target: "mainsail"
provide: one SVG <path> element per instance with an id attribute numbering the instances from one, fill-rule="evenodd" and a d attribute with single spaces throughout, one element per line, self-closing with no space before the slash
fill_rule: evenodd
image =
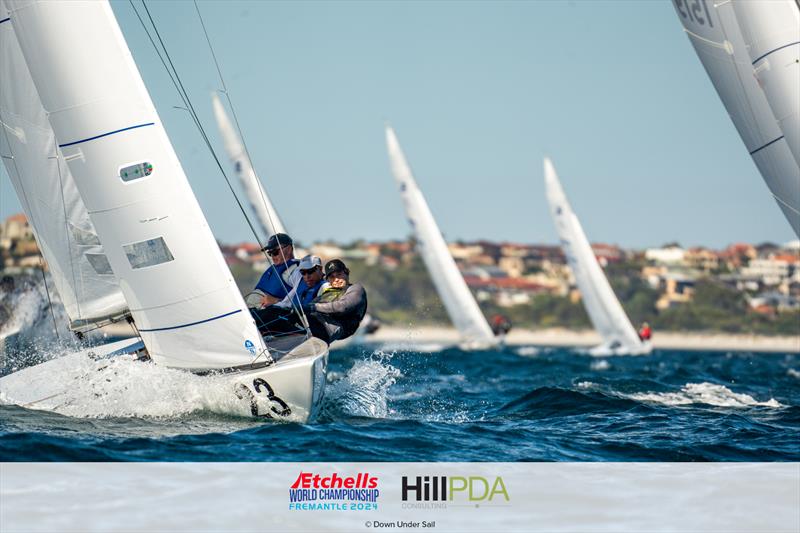
<path id="1" fill-rule="evenodd" d="M 800 145 L 800 124 L 798 120 L 800 65 L 798 61 L 800 50 L 800 17 L 795 0 L 781 0 L 766 2 L 722 2 L 675 0 L 675 8 L 688 36 L 747 149 L 795 233 L 800 237 Z"/>
<path id="2" fill-rule="evenodd" d="M 642 353 L 646 350 L 629 320 L 601 268 L 579 221 L 568 202 L 553 165 L 549 159 L 545 157 L 544 166 L 546 192 L 551 212 L 559 237 L 561 245 L 580 291 L 585 308 L 593 325 L 603 340 L 603 347 L 615 352 L 634 353 Z"/>
<path id="3" fill-rule="evenodd" d="M 214 113 L 224 144 L 226 152 L 233 163 L 240 179 L 251 207 L 257 217 L 265 238 L 277 233 L 286 233 L 285 228 L 267 194 L 262 186 L 243 143 L 226 113 L 223 105 L 218 96 L 214 92 L 212 99 Z"/>
<path id="4" fill-rule="evenodd" d="M 269 355 L 230 273 L 172 147 L 108 3 L 92 1 L 60 2 L 36 1 L 10 1 L 8 17 L 61 152 L 103 247 L 110 267 L 121 288 L 148 352 L 155 362 L 176 367 L 200 369 L 232 367 L 256 362 Z M 27 180 L 39 177 L 22 176 Z"/>
<path id="5" fill-rule="evenodd" d="M 439 295 L 453 323 L 460 333 L 463 339 L 469 343 L 484 344 L 496 342 L 491 330 L 463 278 L 450 252 L 430 210 L 412 174 L 393 129 L 387 125 L 386 130 L 386 139 L 392 172 L 399 186 L 407 217 L 415 236 L 421 255 Z"/>
<path id="6" fill-rule="evenodd" d="M 0 130 L 0 155 L 34 232 L 39 248 L 47 262 L 55 285 L 73 328 L 78 329 L 108 319 L 120 317 L 127 312 L 127 305 L 72 176 L 56 144 L 56 139 L 23 56 L 4 0 L 0 0 Z"/>

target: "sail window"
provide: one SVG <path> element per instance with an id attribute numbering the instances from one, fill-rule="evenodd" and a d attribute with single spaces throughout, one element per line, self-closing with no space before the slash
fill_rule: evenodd
<path id="1" fill-rule="evenodd" d="M 69 225 L 75 244 L 84 246 L 99 245 L 101 244 L 97 235 L 93 232 L 79 227 L 71 223 Z"/>
<path id="2" fill-rule="evenodd" d="M 136 269 L 148 267 L 172 261 L 174 258 L 162 237 L 157 238 L 126 245 L 123 247 L 132 268 Z"/>
<path id="3" fill-rule="evenodd" d="M 103 254 L 91 253 L 85 253 L 84 255 L 92 267 L 98 275 L 114 275 L 107 257 Z"/>
<path id="4" fill-rule="evenodd" d="M 152 174 L 153 170 L 153 165 L 148 162 L 140 162 L 120 168 L 120 177 L 123 181 L 127 182 L 146 177 Z"/>

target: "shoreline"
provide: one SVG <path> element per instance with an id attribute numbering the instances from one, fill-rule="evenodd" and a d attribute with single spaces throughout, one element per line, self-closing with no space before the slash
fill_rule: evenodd
<path id="1" fill-rule="evenodd" d="M 761 352 L 800 353 L 800 334 L 793 336 L 774 336 L 743 334 L 732 334 L 721 332 L 695 332 L 655 331 L 652 338 L 653 349 L 671 349 L 725 351 L 756 351 Z M 562 347 L 571 346 L 584 348 L 599 345 L 601 341 L 599 335 L 593 330 L 570 330 L 563 328 L 549 328 L 539 330 L 513 329 L 506 338 L 506 344 L 512 346 L 524 346 L 529 345 L 549 347 Z M 406 327 L 382 326 L 378 331 L 367 338 L 367 342 L 426 343 L 456 344 L 460 340 L 455 328 L 439 326 L 410 326 Z"/>

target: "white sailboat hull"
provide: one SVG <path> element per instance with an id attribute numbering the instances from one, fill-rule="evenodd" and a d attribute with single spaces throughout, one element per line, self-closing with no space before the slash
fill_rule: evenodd
<path id="1" fill-rule="evenodd" d="M 304 423 L 314 418 L 319 411 L 323 400 L 326 377 L 328 346 L 317 338 L 310 338 L 270 366 L 247 370 L 198 376 L 182 370 L 169 369 L 173 372 L 180 372 L 215 391 L 217 409 L 227 414 L 258 417 L 266 420 Z M 120 367 L 112 364 L 119 361 L 128 365 L 156 365 L 147 361 L 136 361 L 135 350 L 142 346 L 138 339 L 128 339 L 72 353 L 11 374 L 0 379 L 0 404 L 12 404 L 31 409 L 59 412 L 66 411 L 66 407 L 74 408 L 75 396 L 72 389 L 88 386 L 93 387 L 92 383 L 124 378 Z M 110 398 L 110 402 L 125 400 L 122 398 Z"/>

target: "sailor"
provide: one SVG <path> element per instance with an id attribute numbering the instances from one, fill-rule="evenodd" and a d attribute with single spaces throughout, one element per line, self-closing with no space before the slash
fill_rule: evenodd
<path id="1" fill-rule="evenodd" d="M 299 262 L 294 256 L 293 241 L 290 236 L 284 233 L 277 233 L 270 237 L 267 244 L 264 248 L 273 263 L 262 275 L 254 290 L 246 296 L 245 300 L 249 308 L 262 308 L 280 302 L 299 282 L 301 278 L 298 268 Z"/>
<path id="2" fill-rule="evenodd" d="M 317 295 L 322 287 L 327 283 L 324 279 L 321 260 L 318 256 L 308 255 L 301 259 L 298 265 L 298 270 L 301 276 L 301 280 L 292 289 L 286 297 L 274 305 L 283 308 L 290 308 L 294 306 L 302 307 L 302 305 L 311 303 Z"/>
<path id="3" fill-rule="evenodd" d="M 652 336 L 652 330 L 648 322 L 643 322 L 638 332 L 639 339 L 644 342 L 650 340 Z"/>
<path id="4" fill-rule="evenodd" d="M 495 336 L 504 336 L 511 330 L 512 326 L 511 321 L 505 316 L 501 314 L 496 314 L 492 317 L 490 326 Z"/>
<path id="5" fill-rule="evenodd" d="M 366 292 L 361 284 L 351 284 L 349 278 L 350 271 L 342 260 L 334 259 L 327 262 L 324 270 L 327 283 L 320 291 L 318 296 L 310 303 L 303 305 L 302 308 L 307 317 L 312 334 L 328 343 L 349 337 L 355 333 L 367 311 L 367 299 Z"/>

